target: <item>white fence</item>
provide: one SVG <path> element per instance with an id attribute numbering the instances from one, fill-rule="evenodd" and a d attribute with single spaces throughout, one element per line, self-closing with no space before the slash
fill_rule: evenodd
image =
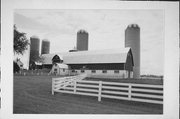
<path id="1" fill-rule="evenodd" d="M 87 75 L 86 74 L 83 74 L 79 75 L 66 77 L 54 78 L 52 80 L 52 94 L 54 94 L 55 89 L 60 89 L 73 85 L 73 84 L 75 81 L 79 81 L 87 77 Z"/>
<path id="2" fill-rule="evenodd" d="M 67 79 L 69 78 L 53 78 L 52 81 L 52 93 L 54 96 L 54 92 L 68 93 L 73 94 L 85 95 L 89 96 L 93 96 L 98 97 L 98 101 L 101 101 L 101 98 L 107 98 L 118 99 L 135 101 L 152 103 L 161 104 L 163 104 L 163 86 L 161 85 L 156 85 L 140 84 L 120 83 L 114 82 L 96 81 L 80 80 L 76 80 L 79 78 L 72 77 L 70 78 L 69 76 L 70 80 Z"/>
<path id="3" fill-rule="evenodd" d="M 1 81 L 0 83 L 0 99 L 1 101 L 2 94 L 1 85 Z"/>

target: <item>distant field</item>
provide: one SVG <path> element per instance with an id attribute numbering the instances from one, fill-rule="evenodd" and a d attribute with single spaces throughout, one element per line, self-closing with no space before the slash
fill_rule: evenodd
<path id="1" fill-rule="evenodd" d="M 156 80 L 150 79 L 105 79 L 91 78 L 87 78 L 84 80 L 89 80 L 104 81 L 118 82 L 127 83 L 134 83 L 147 84 L 162 85 L 163 85 L 163 80 L 155 79 Z"/>
<path id="2" fill-rule="evenodd" d="M 110 99 L 105 99 L 103 97 L 101 102 L 97 102 L 97 97 L 93 97 L 76 95 L 69 94 L 55 93 L 55 95 L 51 95 L 51 80 L 52 76 L 14 76 L 14 89 L 13 112 L 16 114 L 70 114 L 162 114 L 163 112 L 163 105 L 150 104 L 146 103 L 133 102 L 120 100 Z M 91 79 L 86 79 L 89 80 Z"/>

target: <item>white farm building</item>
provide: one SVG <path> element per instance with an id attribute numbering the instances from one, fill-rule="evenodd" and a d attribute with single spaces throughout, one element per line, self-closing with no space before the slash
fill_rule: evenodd
<path id="1" fill-rule="evenodd" d="M 61 63 L 54 63 L 54 65 L 53 65 L 51 70 L 50 73 L 50 74 L 61 75 L 69 75 L 69 71 L 70 71 L 68 67 L 68 65 Z"/>
<path id="2" fill-rule="evenodd" d="M 45 68 L 49 68 L 53 69 L 55 67 L 54 63 L 55 64 L 59 65 L 59 67 L 63 67 L 58 64 L 60 64 L 67 65 L 69 73 L 78 73 L 76 74 L 86 73 L 89 77 L 102 78 L 132 78 L 133 76 L 133 68 L 134 64 L 133 57 L 132 53 L 131 48 L 128 47 L 124 48 L 107 50 L 85 51 L 69 52 L 64 53 L 50 54 L 44 54 L 42 55 L 43 63 L 43 67 Z M 60 73 L 60 75 L 64 75 L 64 73 Z"/>

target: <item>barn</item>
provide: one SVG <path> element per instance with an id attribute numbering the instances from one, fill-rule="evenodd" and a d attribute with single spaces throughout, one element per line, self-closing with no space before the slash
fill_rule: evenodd
<path id="1" fill-rule="evenodd" d="M 86 73 L 89 77 L 100 78 L 132 78 L 133 76 L 133 65 L 134 67 L 133 57 L 132 53 L 131 48 L 127 47 L 126 48 L 112 49 L 103 50 L 85 51 L 71 52 L 52 54 L 44 54 L 42 55 L 43 61 L 43 67 L 52 67 L 54 63 L 63 63 L 68 65 L 71 72 L 72 73 L 78 73 L 76 74 Z"/>

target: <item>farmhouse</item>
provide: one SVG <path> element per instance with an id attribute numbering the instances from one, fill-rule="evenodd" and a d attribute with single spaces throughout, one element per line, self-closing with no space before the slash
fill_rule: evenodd
<path id="1" fill-rule="evenodd" d="M 18 57 L 15 62 L 16 62 L 20 69 L 23 69 L 23 63 L 22 62 Z"/>
<path id="2" fill-rule="evenodd" d="M 89 77 L 102 78 L 132 78 L 133 76 L 133 68 L 134 64 L 133 59 L 131 48 L 127 47 L 128 48 L 111 49 L 105 50 L 85 51 L 69 52 L 64 53 L 50 54 L 44 54 L 41 56 L 43 60 L 43 67 L 46 68 L 52 68 L 55 63 L 60 63 L 67 64 L 71 73 L 78 73 L 76 74 L 86 73 Z"/>

